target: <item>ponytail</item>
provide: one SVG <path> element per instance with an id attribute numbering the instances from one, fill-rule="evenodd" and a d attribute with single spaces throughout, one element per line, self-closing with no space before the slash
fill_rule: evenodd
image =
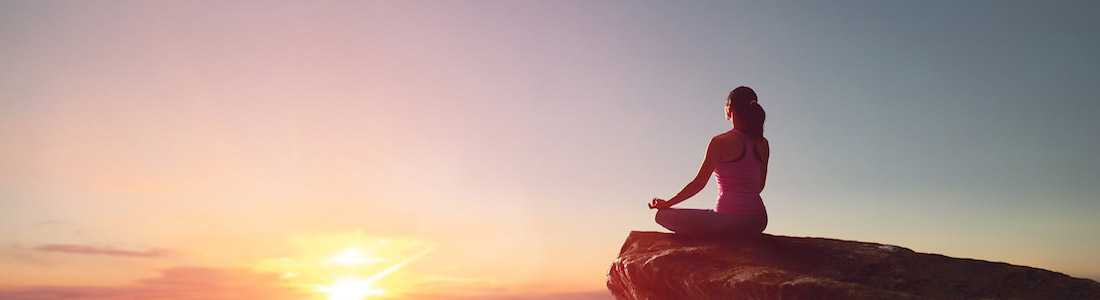
<path id="1" fill-rule="evenodd" d="M 738 118 L 743 120 L 742 124 L 746 126 L 743 130 L 754 140 L 761 140 L 763 137 L 763 125 L 766 116 L 765 112 L 758 102 L 757 95 L 751 88 L 745 86 L 741 86 L 731 91 L 726 101 Z"/>

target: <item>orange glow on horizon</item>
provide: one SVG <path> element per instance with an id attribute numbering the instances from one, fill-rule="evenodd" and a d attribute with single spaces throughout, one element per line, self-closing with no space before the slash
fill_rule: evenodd
<path id="1" fill-rule="evenodd" d="M 380 295 L 384 294 L 384 290 L 374 289 L 369 285 L 372 283 L 367 280 L 360 280 L 352 278 L 340 280 L 330 286 L 322 286 L 317 289 L 329 296 L 329 300 L 358 300 L 370 295 Z"/>
<path id="2" fill-rule="evenodd" d="M 437 245 L 411 240 L 394 240 L 371 238 L 365 238 L 360 231 L 349 234 L 323 235 L 292 238 L 300 252 L 294 257 L 287 257 L 264 261 L 254 267 L 258 270 L 276 272 L 283 274 L 281 278 L 287 285 L 311 292 L 323 294 L 330 300 L 358 300 L 378 295 L 403 293 L 402 284 L 408 285 L 408 282 L 394 282 L 385 288 L 379 286 L 379 281 L 433 250 Z"/>

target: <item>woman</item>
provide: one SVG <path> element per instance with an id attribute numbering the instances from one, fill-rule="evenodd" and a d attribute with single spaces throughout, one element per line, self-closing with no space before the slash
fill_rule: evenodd
<path id="1" fill-rule="evenodd" d="M 648 206 L 652 209 L 657 209 L 656 222 L 668 229 L 677 233 L 691 235 L 707 235 L 742 236 L 762 233 L 767 223 L 767 214 L 760 195 L 765 182 L 770 151 L 767 139 L 762 136 L 762 128 L 765 118 L 764 110 L 757 102 L 757 96 L 751 88 L 742 86 L 732 90 L 726 100 L 725 110 L 726 118 L 732 122 L 733 129 L 712 138 L 697 176 L 676 195 L 668 200 L 654 198 Z M 719 186 L 717 202 L 713 210 L 669 208 L 698 193 L 707 183 L 712 172 Z"/>

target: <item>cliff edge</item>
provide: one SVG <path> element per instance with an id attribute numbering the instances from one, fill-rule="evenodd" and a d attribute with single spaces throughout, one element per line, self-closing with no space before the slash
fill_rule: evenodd
<path id="1" fill-rule="evenodd" d="M 765 235 L 744 239 L 709 239 L 684 237 L 668 233 L 635 231 L 630 233 L 608 273 L 607 288 L 619 299 L 1100 299 L 1100 283 L 1046 270 L 997 262 L 956 258 L 936 254 L 920 253 L 902 247 L 872 243 L 821 238 L 807 238 Z"/>

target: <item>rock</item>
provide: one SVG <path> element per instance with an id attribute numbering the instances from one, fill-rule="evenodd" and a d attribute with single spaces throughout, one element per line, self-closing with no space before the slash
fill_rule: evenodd
<path id="1" fill-rule="evenodd" d="M 607 288 L 619 299 L 1100 299 L 1100 283 L 1087 279 L 1074 278 L 1060 273 L 1023 266 L 915 252 L 909 249 L 891 245 L 821 238 L 806 238 L 766 235 L 740 239 L 692 238 L 667 233 L 634 231 L 630 233 L 607 276 Z"/>

